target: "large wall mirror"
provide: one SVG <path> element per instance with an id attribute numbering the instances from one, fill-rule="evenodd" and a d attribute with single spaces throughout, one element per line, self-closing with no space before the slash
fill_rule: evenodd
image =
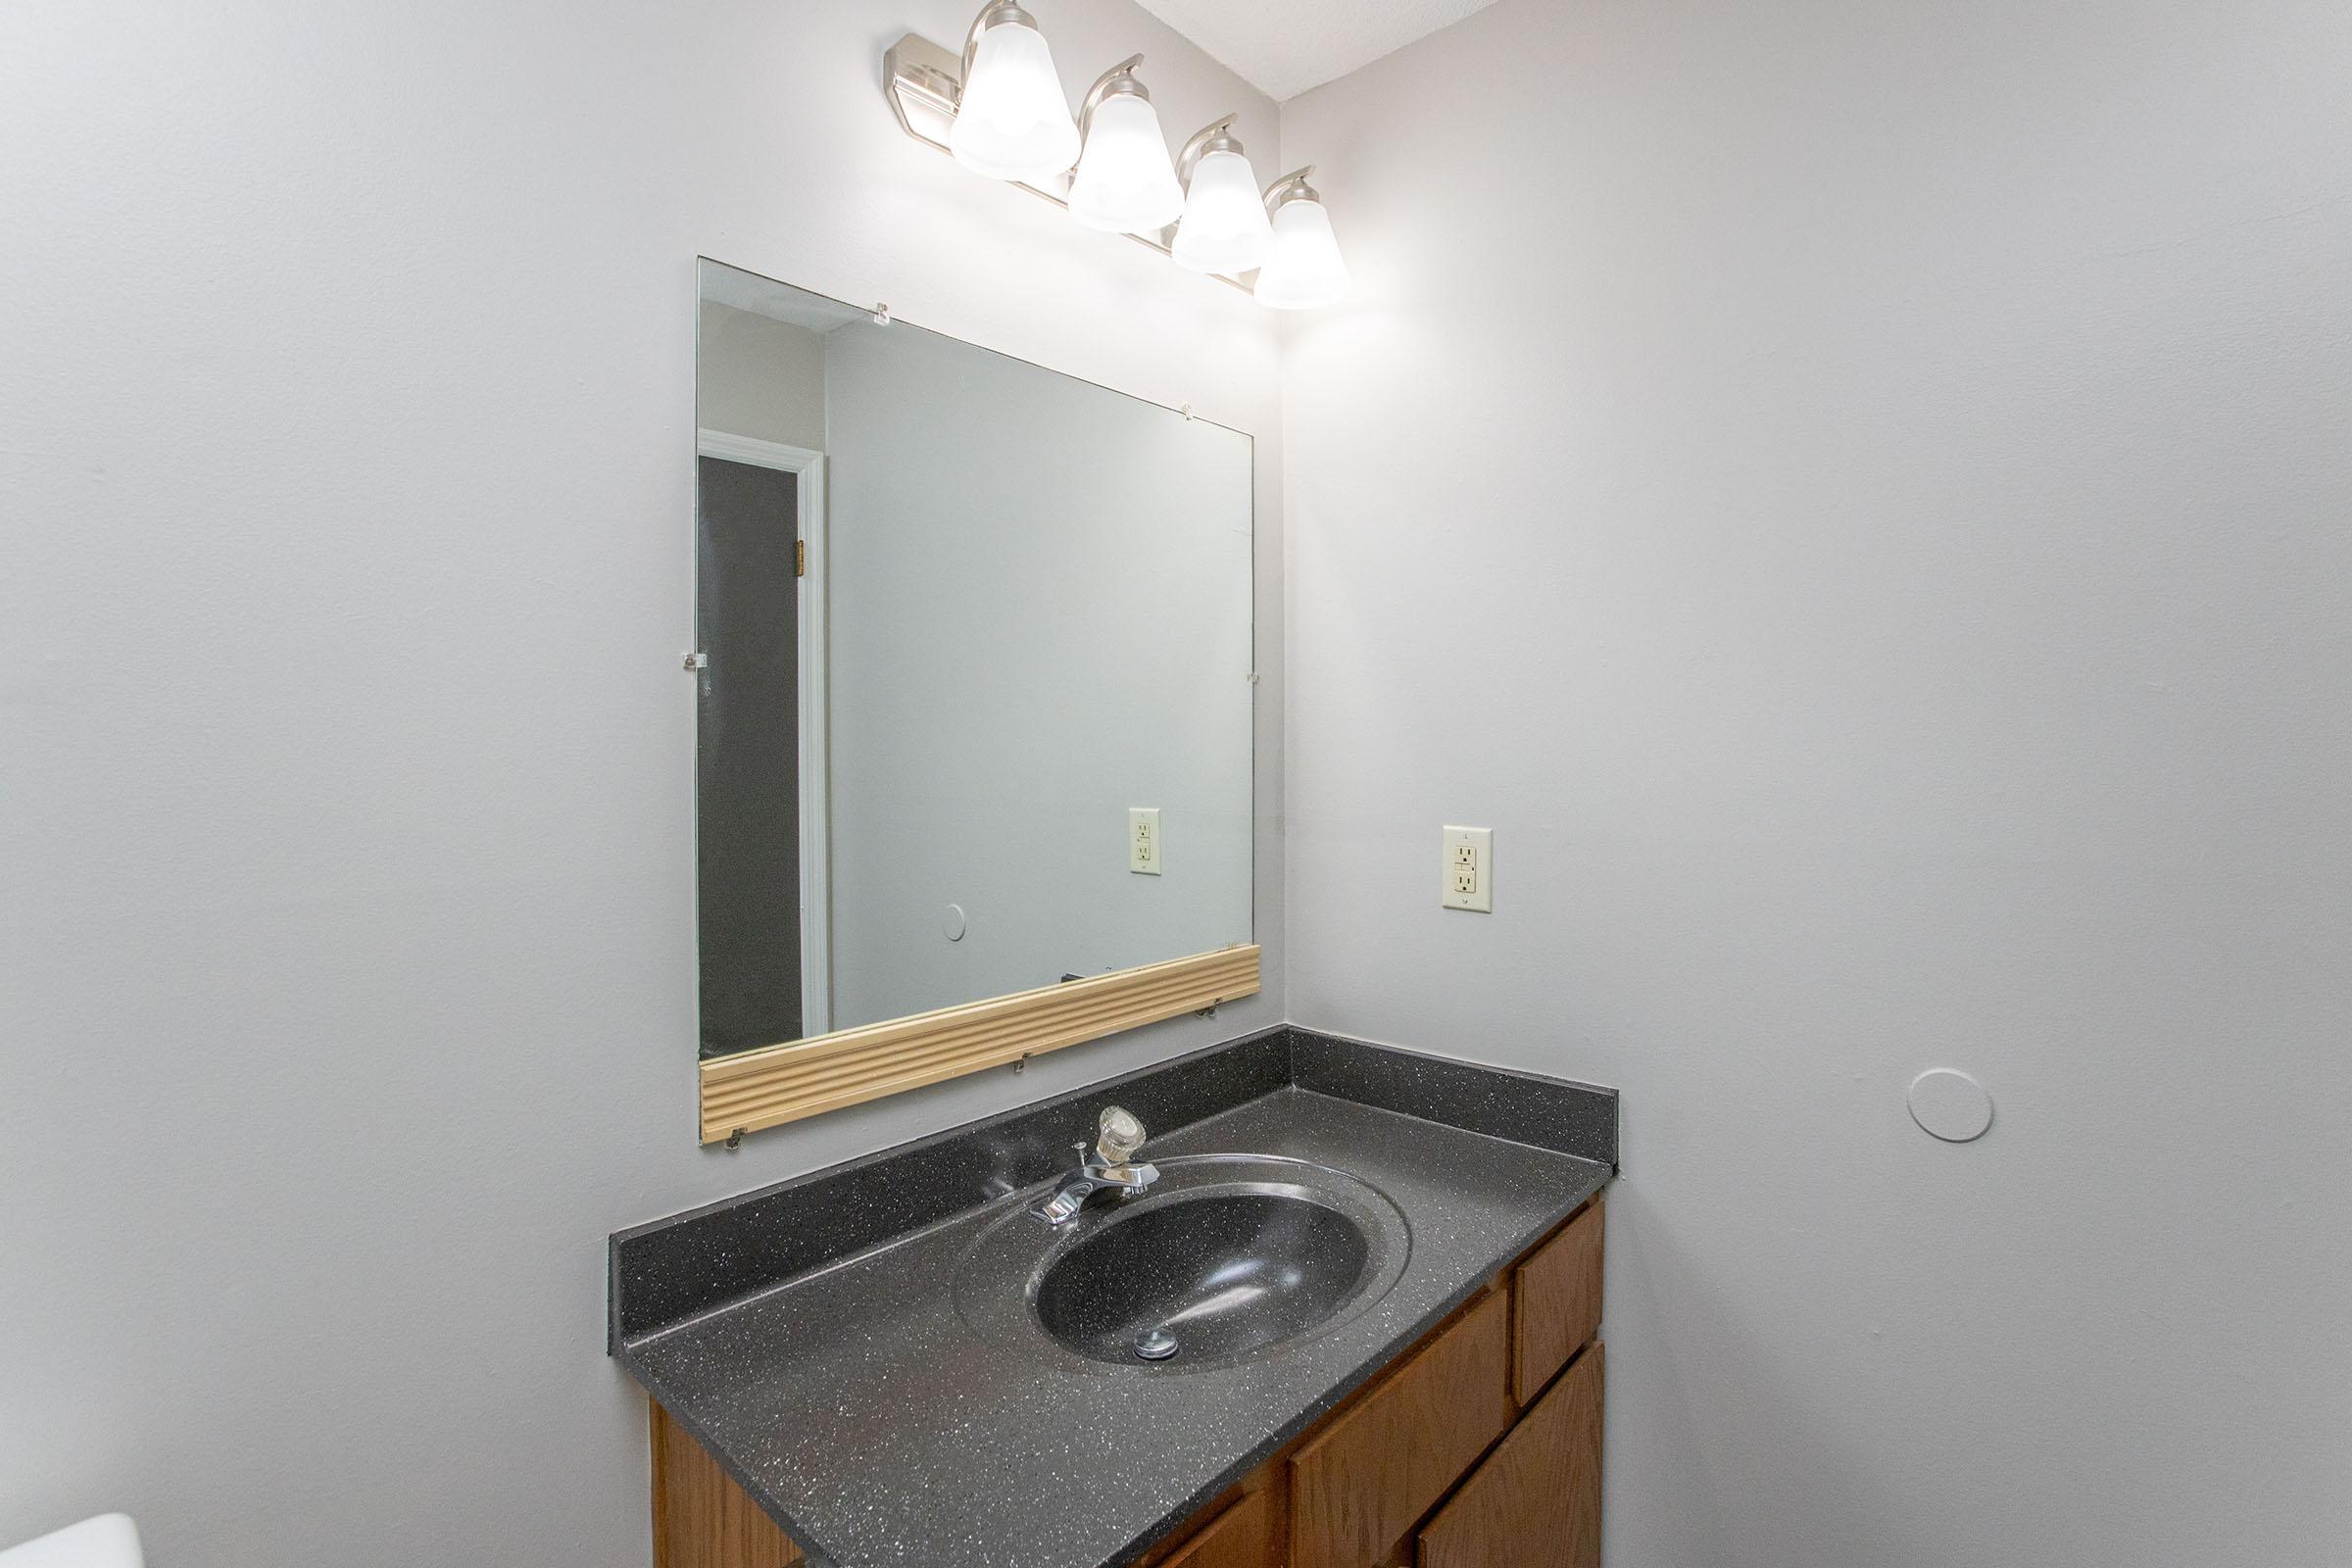
<path id="1" fill-rule="evenodd" d="M 1062 1044 L 1256 987 L 1252 934 L 1252 450 L 1247 434 L 708 260 L 700 265 L 697 416 L 696 613 L 698 900 L 706 1137 L 758 1127 L 1010 1058 L 1031 1043 Z"/>

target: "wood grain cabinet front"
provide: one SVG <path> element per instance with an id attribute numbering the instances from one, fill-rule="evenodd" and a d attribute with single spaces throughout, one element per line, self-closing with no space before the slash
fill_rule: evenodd
<path id="1" fill-rule="evenodd" d="M 653 1555 L 655 1568 L 800 1568 L 807 1560 L 782 1530 L 659 1404 L 649 1405 L 653 1468 Z"/>
<path id="2" fill-rule="evenodd" d="M 1182 1542 L 1169 1555 L 1145 1559 L 1152 1568 L 1283 1568 L 1273 1488 L 1262 1486 L 1250 1491 L 1224 1510 L 1205 1529 Z"/>
<path id="3" fill-rule="evenodd" d="M 1513 1396 L 1522 1406 L 1532 1403 L 1547 1382 L 1585 1346 L 1596 1338 L 1602 1315 L 1604 1206 L 1597 1197 L 1550 1239 L 1532 1250 L 1514 1272 Z"/>
<path id="4" fill-rule="evenodd" d="M 1418 1520 L 1511 1424 L 1514 1412 L 1508 1390 L 1510 1301 L 1506 1292 L 1491 1290 L 1313 1438 L 1291 1458 L 1292 1568 L 1373 1568 L 1391 1562 Z"/>
<path id="5" fill-rule="evenodd" d="M 1603 1347 L 1591 1345 L 1419 1533 L 1417 1568 L 1600 1568 L 1600 1450 L 1602 1427 Z"/>

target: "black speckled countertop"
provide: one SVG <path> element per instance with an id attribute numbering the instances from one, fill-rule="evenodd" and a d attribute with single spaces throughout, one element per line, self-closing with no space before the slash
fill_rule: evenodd
<path id="1" fill-rule="evenodd" d="M 800 1544 L 818 1568 L 1110 1568 L 1128 1564 L 1384 1366 L 1611 1178 L 1617 1146 L 1614 1092 L 1281 1028 L 612 1239 L 612 1352 Z M 1147 1158 L 1240 1152 L 1302 1159 L 1348 1172 L 1388 1196 L 1411 1230 L 1403 1274 L 1369 1308 L 1265 1353 L 1220 1365 L 1113 1367 L 975 1331 L 956 1310 L 951 1282 L 977 1238 L 1012 1205 L 1036 1200 L 1061 1172 L 1101 1105 L 1114 1101 L 1136 1111 L 1152 1131 Z"/>

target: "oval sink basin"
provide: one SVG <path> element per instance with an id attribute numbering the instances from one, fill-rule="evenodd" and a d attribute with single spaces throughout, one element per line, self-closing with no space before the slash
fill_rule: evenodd
<path id="1" fill-rule="evenodd" d="M 1055 1341 L 1084 1355 L 1103 1361 L 1235 1355 L 1277 1343 L 1329 1319 L 1350 1298 L 1370 1259 L 1370 1241 L 1356 1224 L 1336 1209 L 1301 1197 L 1271 1192 L 1211 1192 L 1182 1196 L 1117 1215 L 1054 1261 L 1039 1281 L 1034 1306 L 1042 1326 Z"/>
<path id="2" fill-rule="evenodd" d="M 970 1329 L 1000 1343 L 1019 1343 L 1061 1364 L 1136 1372 L 1190 1372 L 1266 1353 L 1353 1317 L 1380 1299 L 1401 1275 L 1410 1248 L 1409 1227 L 1386 1195 L 1342 1171 L 1284 1156 L 1201 1154 L 1161 1158 L 1159 1181 L 1137 1197 L 1098 1199 L 1062 1227 L 1049 1226 L 1032 1213 L 1037 1191 L 1006 1199 L 1006 1211 L 981 1233 L 958 1267 L 953 1289 L 960 1315 Z"/>

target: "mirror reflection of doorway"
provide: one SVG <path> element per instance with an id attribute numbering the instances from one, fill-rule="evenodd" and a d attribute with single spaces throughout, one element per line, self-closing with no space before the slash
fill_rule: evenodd
<path id="1" fill-rule="evenodd" d="M 823 774 L 820 749 L 802 746 L 804 726 L 821 735 L 821 671 L 805 625 L 813 581 L 802 575 L 810 521 L 821 513 L 821 457 L 810 451 L 706 430 L 699 445 L 697 527 L 697 648 L 702 656 L 697 730 L 698 915 L 701 932 L 701 1053 L 705 1057 L 794 1040 L 828 1029 L 822 873 Z"/>

